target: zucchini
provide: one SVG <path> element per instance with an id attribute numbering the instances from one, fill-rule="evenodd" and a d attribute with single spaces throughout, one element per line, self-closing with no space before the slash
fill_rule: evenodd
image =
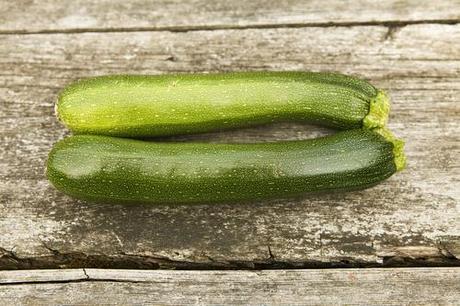
<path id="1" fill-rule="evenodd" d="M 56 188 L 76 198 L 97 202 L 128 203 L 181 203 L 226 202 L 293 197 L 312 192 L 362 189 L 376 184 L 404 167 L 404 157 L 402 149 L 402 142 L 393 138 L 387 133 L 380 134 L 374 131 L 358 129 L 339 132 L 333 135 L 310 140 L 249 144 L 149 142 L 139 140 L 92 135 L 78 135 L 65 138 L 56 144 L 50 153 L 47 165 L 47 176 Z"/>
<path id="2" fill-rule="evenodd" d="M 150 76 L 136 75 L 125 75 L 105 76 L 81 80 L 67 87 L 60 93 L 56 107 L 57 116 L 74 134 L 93 134 L 134 138 L 205 132 L 284 121 L 290 121 L 314 123 L 340 129 L 371 128 L 385 127 L 389 110 L 389 101 L 385 93 L 363 80 L 341 74 L 306 72 L 241 72 L 239 73 L 183 74 Z"/>

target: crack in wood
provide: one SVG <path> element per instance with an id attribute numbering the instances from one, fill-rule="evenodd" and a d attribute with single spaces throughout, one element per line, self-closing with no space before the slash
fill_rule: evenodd
<path id="1" fill-rule="evenodd" d="M 6 282 L 0 282 L 0 286 L 14 286 L 25 285 L 48 284 L 82 283 L 85 282 L 102 282 L 125 283 L 132 283 L 136 284 L 141 283 L 163 283 L 162 279 L 157 279 L 148 274 L 158 273 L 152 270 L 148 270 L 133 272 L 136 270 L 127 270 L 127 271 L 108 269 L 109 270 L 93 269 L 76 269 L 71 272 L 73 276 L 79 272 L 84 276 L 71 278 L 69 274 L 65 277 L 70 271 L 65 269 L 52 272 L 47 275 L 41 275 L 46 270 L 25 270 L 22 274 L 29 276 L 16 275 L 6 275 Z M 379 274 L 379 268 L 358 270 L 354 269 L 347 269 L 317 270 L 318 272 L 311 270 L 303 270 L 295 269 L 289 273 L 347 273 L 351 275 L 358 273 L 365 273 L 370 274 L 375 273 Z M 395 275 L 399 275 L 406 273 L 429 271 L 434 268 L 425 268 L 414 270 L 403 268 L 394 268 L 390 270 L 381 270 L 382 274 L 391 271 Z M 260 277 L 270 273 L 277 273 L 273 271 L 242 271 L 239 273 L 254 273 Z M 215 273 L 226 274 L 234 273 L 231 271 L 218 271 Z M 163 271 L 161 275 L 166 272 L 171 277 L 176 272 L 170 271 Z M 450 268 L 437 268 L 438 273 L 442 272 Z M 51 278 L 61 275 L 65 278 L 57 279 Z M 213 271 L 209 271 L 207 275 L 212 275 Z M 34 275 L 34 278 L 29 279 L 30 275 Z M 194 273 L 192 270 L 187 273 Z M 358 279 L 353 278 L 354 282 Z"/>
<path id="2" fill-rule="evenodd" d="M 94 282 L 105 282 L 128 283 L 155 283 L 154 281 L 138 280 L 140 281 L 134 280 L 121 279 L 111 278 L 93 278 L 88 275 L 85 268 L 81 269 L 84 276 L 83 278 L 74 279 L 52 280 L 46 280 L 40 281 L 42 280 L 28 281 L 29 280 L 11 282 L 1 283 L 0 281 L 0 286 L 13 286 L 26 285 L 49 284 L 62 284 L 71 283 Z"/>
<path id="3" fill-rule="evenodd" d="M 295 261 L 285 261 L 276 259 L 269 245 L 268 247 L 269 257 L 263 260 L 220 260 L 208 258 L 210 261 L 183 261 L 162 257 L 119 254 L 115 255 L 89 255 L 81 253 L 62 253 L 57 250 L 49 250 L 54 254 L 50 256 L 28 257 L 19 257 L 13 252 L 0 248 L 4 255 L 0 257 L 0 269 L 7 270 L 25 269 L 76 268 L 106 268 L 129 269 L 165 269 L 188 270 L 241 270 L 286 269 L 319 268 L 344 268 L 367 267 L 415 267 L 422 266 L 445 267 L 453 267 L 460 266 L 460 259 L 445 252 L 439 252 L 439 256 L 414 257 L 413 254 L 406 255 L 402 253 L 391 255 L 382 255 L 381 265 L 374 262 L 368 262 L 346 257 L 329 262 L 323 262 L 315 260 Z"/>
<path id="4" fill-rule="evenodd" d="M 20 281 L 8 283 L 0 283 L 0 287 L 5 286 L 11 286 L 28 285 L 47 284 L 54 284 L 73 283 L 77 283 L 82 282 L 89 281 L 89 279 L 81 278 L 83 279 L 78 279 L 60 280 L 56 280 L 36 281 Z"/>
<path id="5" fill-rule="evenodd" d="M 271 249 L 270 245 L 267 246 L 268 248 L 269 257 L 268 260 L 273 261 L 275 260 L 275 257 Z"/>
<path id="6" fill-rule="evenodd" d="M 60 252 L 57 250 L 50 247 L 43 241 L 41 242 L 44 248 L 50 251 L 53 255 L 57 256 L 60 255 Z"/>
<path id="7" fill-rule="evenodd" d="M 394 40 L 396 33 L 403 27 L 394 25 L 390 25 L 387 27 L 388 29 L 383 38 L 383 41 L 390 40 Z"/>
<path id="8" fill-rule="evenodd" d="M 86 278 L 87 279 L 89 280 L 90 278 L 88 274 L 87 273 L 86 269 L 84 268 L 82 268 L 82 271 Z"/>
<path id="9" fill-rule="evenodd" d="M 452 250 L 450 248 L 447 241 L 440 241 L 437 247 L 440 253 L 441 254 L 447 258 L 455 259 L 460 260 L 460 257 Z M 457 242 L 458 244 L 458 240 L 454 240 L 453 243 Z"/>
<path id="10" fill-rule="evenodd" d="M 16 261 L 20 261 L 21 259 L 17 256 L 13 250 L 8 250 L 4 248 L 0 247 L 0 253 L 4 253 L 3 254 L 0 258 L 1 259 L 3 257 L 7 257 Z"/>
<path id="11" fill-rule="evenodd" d="M 104 33 L 127 32 L 183 32 L 206 31 L 231 30 L 264 29 L 291 28 L 324 27 L 346 27 L 369 26 L 385 26 L 391 28 L 398 28 L 410 25 L 427 24 L 436 24 L 455 25 L 459 23 L 460 19 L 431 19 L 432 20 L 390 21 L 368 21 L 346 22 L 320 22 L 290 23 L 270 24 L 272 23 L 262 24 L 232 25 L 228 24 L 214 25 L 178 26 L 156 26 L 134 27 L 91 28 L 91 27 L 84 28 L 52 29 L 30 30 L 25 29 L 19 30 L 0 30 L 0 35 L 24 35 L 47 34 L 68 34 L 91 33 Z"/>

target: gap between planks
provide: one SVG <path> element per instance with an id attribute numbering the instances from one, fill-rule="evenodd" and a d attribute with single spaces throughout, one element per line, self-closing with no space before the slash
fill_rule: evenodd
<path id="1" fill-rule="evenodd" d="M 411 25 L 428 24 L 434 24 L 455 25 L 460 23 L 460 19 L 434 19 L 432 20 L 395 21 L 377 21 L 355 22 L 323 22 L 301 23 L 266 24 L 232 25 L 207 25 L 185 26 L 169 26 L 123 27 L 101 28 L 79 28 L 57 29 L 29 30 L 0 30 L 0 35 L 26 35 L 49 34 L 67 34 L 90 33 L 108 33 L 131 32 L 183 32 L 206 31 L 231 30 L 264 29 L 295 28 L 322 27 L 346 27 L 369 26 L 385 26 L 391 29 L 403 27 Z"/>

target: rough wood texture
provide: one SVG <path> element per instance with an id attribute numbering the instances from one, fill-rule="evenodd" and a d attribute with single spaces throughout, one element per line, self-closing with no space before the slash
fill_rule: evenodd
<path id="1" fill-rule="evenodd" d="M 158 32 L 12 35 L 0 35 L 0 137 L 2 145 L 0 149 L 0 269 L 69 267 L 212 268 L 310 267 L 336 266 L 458 265 L 460 256 L 458 245 L 460 234 L 460 170 L 459 159 L 460 127 L 458 98 L 460 94 L 460 50 L 455 42 L 460 41 L 460 25 L 411 25 L 396 29 L 380 26 L 196 31 L 186 33 Z M 307 197 L 300 201 L 280 200 L 248 204 L 177 206 L 149 206 L 95 205 L 75 201 L 52 188 L 44 177 L 46 156 L 53 143 L 68 133 L 54 118 L 53 105 L 58 91 L 71 81 L 81 77 L 113 73 L 159 73 L 183 71 L 223 71 L 228 70 L 306 70 L 339 71 L 360 76 L 389 91 L 394 101 L 390 125 L 397 135 L 407 140 L 408 168 L 375 188 L 358 192 Z M 278 139 L 300 139 L 329 132 L 300 125 L 280 125 L 192 137 L 214 141 L 262 141 Z"/>
<path id="2" fill-rule="evenodd" d="M 306 305 L 457 305 L 460 298 L 460 268 L 413 268 L 411 269 L 359 269 L 293 270 L 238 271 L 171 271 L 101 270 L 93 269 L 52 271 L 56 278 L 50 277 L 48 271 L 20 271 L 0 272 L 0 301 L 6 305 L 134 305 L 149 305 L 153 304 L 170 305 L 183 305 L 187 304 L 214 305 L 232 304 L 234 305 L 263 304 Z"/>
<path id="3" fill-rule="evenodd" d="M 116 0 L 95 1 L 91 0 L 61 1 L 46 0 L 38 1 L 20 0 L 14 1 L 0 0 L 0 14 L 2 18 L 0 33 L 25 33 L 48 32 L 142 30 L 168 30 L 184 31 L 202 29 L 289 26 L 323 26 L 353 24 L 374 24 L 384 22 L 390 24 L 423 23 L 433 21 L 445 23 L 457 22 L 460 18 L 460 2 L 456 0 L 446 0 L 436 1 L 435 7 L 432 1 L 426 0 L 419 1 L 413 0 L 400 1 L 396 0 L 378 1 L 361 0 L 350 3 L 338 0 L 324 2 L 320 0 L 304 1 L 298 0 L 276 1 L 265 1 L 261 0 L 245 1 L 241 0 L 233 1 L 221 0 L 217 1 L 197 0 L 186 1 L 176 0 L 162 0 L 156 1 L 136 0 L 132 1 Z"/>
<path id="4" fill-rule="evenodd" d="M 431 22 L 456 23 L 460 18 L 459 1 L 438 1 L 433 11 L 430 1 L 357 1 L 351 6 L 338 1 L 329 2 L 326 7 L 321 1 L 275 1 L 268 4 L 257 1 L 92 1 L 25 1 L 0 1 L 0 72 L 0 136 L 2 143 L 0 150 L 0 268 L 61 267 L 117 267 L 236 268 L 240 267 L 397 265 L 402 264 L 459 264 L 459 187 L 458 141 L 459 49 L 453 42 L 460 40 L 460 25 L 422 24 Z M 47 153 L 53 143 L 68 132 L 53 117 L 53 103 L 59 90 L 69 82 L 80 77 L 112 73 L 159 73 L 183 71 L 267 70 L 332 70 L 359 75 L 390 91 L 394 101 L 391 125 L 399 136 L 407 139 L 408 169 L 373 189 L 355 193 L 307 197 L 301 201 L 283 200 L 240 205 L 148 206 L 93 205 L 75 201 L 54 190 L 45 179 L 43 173 Z M 215 141 L 262 141 L 277 139 L 300 139 L 329 132 L 305 126 L 281 124 L 276 126 L 193 137 Z M 43 33 L 38 35 L 11 35 L 19 33 Z M 115 32 L 77 34 L 72 32 Z"/>
<path id="5" fill-rule="evenodd" d="M 0 286 L 11 284 L 16 284 L 20 283 L 22 284 L 55 282 L 68 282 L 79 281 L 88 279 L 88 275 L 86 274 L 84 269 L 66 269 L 62 270 L 46 269 L 41 270 L 20 270 L 4 271 L 0 271 Z M 105 271 L 110 271 L 107 273 L 115 273 L 118 271 L 118 275 L 124 275 L 122 272 L 127 270 L 97 270 L 100 276 Z M 2 297 L 0 293 L 0 302 Z M 128 273 L 127 276 L 133 273 Z M 0 288 L 0 292 L 2 291 L 1 286 Z"/>

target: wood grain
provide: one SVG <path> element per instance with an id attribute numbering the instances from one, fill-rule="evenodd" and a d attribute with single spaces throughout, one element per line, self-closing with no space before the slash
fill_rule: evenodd
<path id="1" fill-rule="evenodd" d="M 460 127 L 458 98 L 460 94 L 460 50 L 455 42 L 460 41 L 460 25 L 424 25 L 403 26 L 390 31 L 384 26 L 329 27 L 196 31 L 175 33 L 170 31 L 119 33 L 44 34 L 34 35 L 0 35 L 0 172 L 0 269 L 78 267 L 179 268 L 239 268 L 431 265 L 459 265 L 460 217 Z M 100 205 L 78 202 L 56 191 L 44 178 L 45 159 L 53 143 L 68 133 L 56 120 L 53 113 L 53 104 L 60 89 L 76 78 L 113 73 L 140 73 L 147 74 L 188 71 L 227 71 L 231 70 L 297 70 L 338 71 L 363 77 L 389 92 L 393 99 L 390 127 L 407 142 L 408 168 L 380 185 L 365 191 L 305 197 L 299 200 L 277 200 L 247 204 L 178 206 Z M 302 125 L 281 124 L 273 126 L 181 138 L 194 140 L 251 142 L 283 139 L 302 139 L 331 132 Z"/>
<path id="2" fill-rule="evenodd" d="M 8 305 L 147 305 L 155 304 L 170 305 L 198 304 L 203 305 L 281 304 L 288 305 L 456 305 L 460 298 L 460 268 L 407 268 L 405 269 L 358 269 L 294 270 L 237 271 L 225 271 L 107 270 L 90 269 L 80 270 L 51 270 L 54 277 L 47 271 L 16 271 L 0 272 L 0 301 Z"/>
<path id="3" fill-rule="evenodd" d="M 455 23 L 460 20 L 460 2 L 456 0 L 446 0 L 436 1 L 435 9 L 432 1 L 426 0 L 419 1 L 413 0 L 400 1 L 396 0 L 377 1 L 367 0 L 353 1 L 352 5 L 341 0 L 326 1 L 317 0 L 303 1 L 299 0 L 273 1 L 254 0 L 250 1 L 230 1 L 220 0 L 216 1 L 196 0 L 181 1 L 177 0 L 159 0 L 155 1 L 139 0 L 128 1 L 118 0 L 108 0 L 98 1 L 86 0 L 64 1 L 43 0 L 39 1 L 21 0 L 14 1 L 0 0 L 0 14 L 2 18 L 0 33 L 84 32 L 155 30 L 187 31 L 204 29 L 262 27 L 311 26 L 327 26 L 361 24 L 397 24 L 436 22 Z"/>
<path id="4" fill-rule="evenodd" d="M 33 283 L 66 282 L 71 282 L 76 281 L 87 280 L 88 276 L 84 269 L 65 269 L 61 270 L 47 269 L 41 270 L 20 270 L 4 271 L 0 271 L 0 286 L 4 286 L 10 284 L 28 284 Z M 107 270 L 108 274 L 113 273 L 117 273 L 122 274 L 123 271 L 113 270 Z M 106 270 L 97 270 L 98 275 L 102 275 Z M 2 296 L 0 295 L 0 301 Z"/>

